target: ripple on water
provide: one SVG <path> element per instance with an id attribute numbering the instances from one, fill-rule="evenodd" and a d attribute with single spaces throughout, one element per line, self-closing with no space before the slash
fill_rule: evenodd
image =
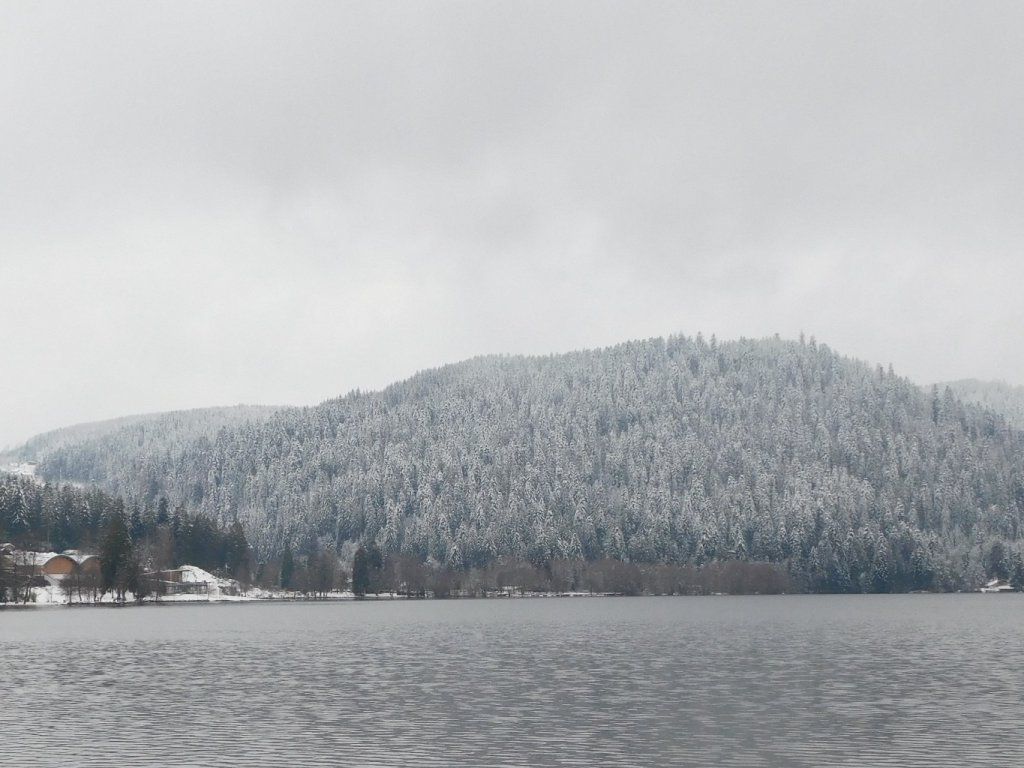
<path id="1" fill-rule="evenodd" d="M 838 766 L 1022 765 L 1024 738 L 1017 715 L 1024 678 L 1024 598 L 965 596 L 666 598 L 146 607 L 132 610 L 76 609 L 0 613 L 0 751 L 6 764 L 22 766 L 336 766 L 635 766 L 639 765 Z"/>

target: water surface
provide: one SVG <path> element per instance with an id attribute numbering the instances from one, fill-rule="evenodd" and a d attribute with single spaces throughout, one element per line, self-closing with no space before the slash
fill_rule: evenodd
<path id="1" fill-rule="evenodd" d="M 0 611 L 0 763 L 21 766 L 660 766 L 1024 766 L 1024 595 L 915 595 L 685 598 L 609 598 L 337 603 L 283 603 Z"/>

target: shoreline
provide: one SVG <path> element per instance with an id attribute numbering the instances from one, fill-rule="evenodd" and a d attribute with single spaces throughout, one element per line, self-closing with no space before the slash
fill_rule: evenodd
<path id="1" fill-rule="evenodd" d="M 291 596 L 269 596 L 253 597 L 241 596 L 221 597 L 213 599 L 146 599 L 140 602 L 129 600 L 122 602 L 112 600 L 66 603 L 56 602 L 0 603 L 0 613 L 6 610 L 77 608 L 134 608 L 150 606 L 267 604 L 272 603 L 306 603 L 317 604 L 359 602 L 434 602 L 597 598 L 683 598 L 788 597 L 876 597 L 982 595 L 988 593 L 956 591 L 952 592 L 849 593 L 824 593 L 728 594 L 724 593 L 704 594 L 643 594 L 635 595 L 619 593 L 530 593 L 511 595 L 465 595 L 441 597 L 413 597 L 397 594 L 366 595 L 359 597 L 349 592 L 331 594 L 325 597 Z M 1001 594 L 1024 595 L 1024 592 L 1007 592 Z"/>

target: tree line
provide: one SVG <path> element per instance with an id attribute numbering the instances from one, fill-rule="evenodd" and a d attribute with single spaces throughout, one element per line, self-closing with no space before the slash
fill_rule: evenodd
<path id="1" fill-rule="evenodd" d="M 37 483 L 27 478 L 0 475 L 0 541 L 13 544 L 20 550 L 62 552 L 70 549 L 99 554 L 101 566 L 98 578 L 76 573 L 65 581 L 66 588 L 81 599 L 111 592 L 122 601 L 129 592 L 140 600 L 154 588 L 152 579 L 143 578 L 146 573 L 191 564 L 218 575 L 249 582 L 254 557 L 240 522 L 220 524 L 201 514 L 190 513 L 180 504 L 172 510 L 165 497 L 152 504 L 125 503 L 124 499 L 93 488 Z M 26 596 L 33 583 L 11 558 L 0 569 L 0 602 Z"/>
<path id="2" fill-rule="evenodd" d="M 74 549 L 99 554 L 101 566 L 98 574 L 75 572 L 61 583 L 71 602 L 94 602 L 107 592 L 123 602 L 129 595 L 140 600 L 160 590 L 160 584 L 146 574 L 186 564 L 196 565 L 219 575 L 271 589 L 284 589 L 316 598 L 350 588 L 357 596 L 391 594 L 412 597 L 486 596 L 540 592 L 588 592 L 626 594 L 780 593 L 794 588 L 786 569 L 773 564 L 732 562 L 693 566 L 626 563 L 607 559 L 592 562 L 557 560 L 538 565 L 505 557 L 479 568 L 457 569 L 402 553 L 384 554 L 375 543 L 349 549 L 347 554 L 312 540 L 297 552 L 287 545 L 281 555 L 256 564 L 239 522 L 222 529 L 201 515 L 192 515 L 160 498 L 154 506 L 125 505 L 124 500 L 94 489 L 38 484 L 27 478 L 0 477 L 0 538 L 23 549 L 44 551 Z M 15 571 L 16 559 L 0 560 L 0 602 L 26 600 L 35 581 Z"/>
<path id="3" fill-rule="evenodd" d="M 812 589 L 819 591 L 851 591 L 848 584 L 809 584 L 794 577 L 791 564 L 726 560 L 698 564 L 638 563 L 606 558 L 592 561 L 557 559 L 536 563 L 503 556 L 481 566 L 457 568 L 402 552 L 384 553 L 375 542 L 335 549 L 328 541 L 310 539 L 295 551 L 288 543 L 281 554 L 257 563 L 239 522 L 221 528 L 203 516 L 188 514 L 181 506 L 171 510 L 167 499 L 159 498 L 155 506 L 125 505 L 124 500 L 94 489 L 39 484 L 24 478 L 0 477 L 0 539 L 27 549 L 56 550 L 55 537 L 69 548 L 99 553 L 102 564 L 98 577 L 80 573 L 66 579 L 63 585 L 72 601 L 91 602 L 107 592 L 122 600 L 130 594 L 140 600 L 161 587 L 145 573 L 188 564 L 249 584 L 319 597 L 350 588 L 357 596 L 388 594 L 416 597 L 486 596 L 540 592 L 580 592 L 626 594 L 771 594 Z M 1024 561 L 1019 550 L 997 540 L 981 547 L 980 571 L 1024 589 Z M 953 578 L 945 584 L 923 581 L 915 566 L 914 550 L 910 544 L 885 581 L 869 584 L 861 591 L 892 591 L 895 583 L 904 588 L 956 588 Z M 14 561 L 0 561 L 0 602 L 27 599 L 31 582 L 13 572 Z"/>
<path id="4" fill-rule="evenodd" d="M 262 586 L 289 589 L 315 597 L 350 588 L 356 597 L 392 595 L 410 598 L 426 598 L 517 596 L 535 593 L 577 593 L 634 595 L 780 594 L 797 588 L 786 569 L 779 564 L 732 561 L 703 565 L 639 564 L 607 559 L 592 562 L 557 560 L 539 565 L 503 557 L 483 567 L 464 569 L 453 569 L 435 561 L 426 562 L 404 553 L 383 554 L 375 544 L 357 547 L 351 554 L 351 568 L 345 569 L 346 556 L 326 548 L 303 556 L 295 556 L 288 546 L 282 555 L 260 566 L 258 579 Z"/>

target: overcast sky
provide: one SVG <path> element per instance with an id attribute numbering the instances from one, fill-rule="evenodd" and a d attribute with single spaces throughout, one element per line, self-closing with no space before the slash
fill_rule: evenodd
<path id="1" fill-rule="evenodd" d="M 844 353 L 887 364 L 920 382 L 972 376 L 1024 383 L 1024 4 L 1016 3 L 440 3 L 76 2 L 1 4 L 0 18 L 0 447 L 46 429 L 120 414 L 242 402 L 311 404 L 357 387 L 374 389 L 421 369 L 483 353 L 561 351 L 671 333 L 795 337 L 802 330 Z"/>

